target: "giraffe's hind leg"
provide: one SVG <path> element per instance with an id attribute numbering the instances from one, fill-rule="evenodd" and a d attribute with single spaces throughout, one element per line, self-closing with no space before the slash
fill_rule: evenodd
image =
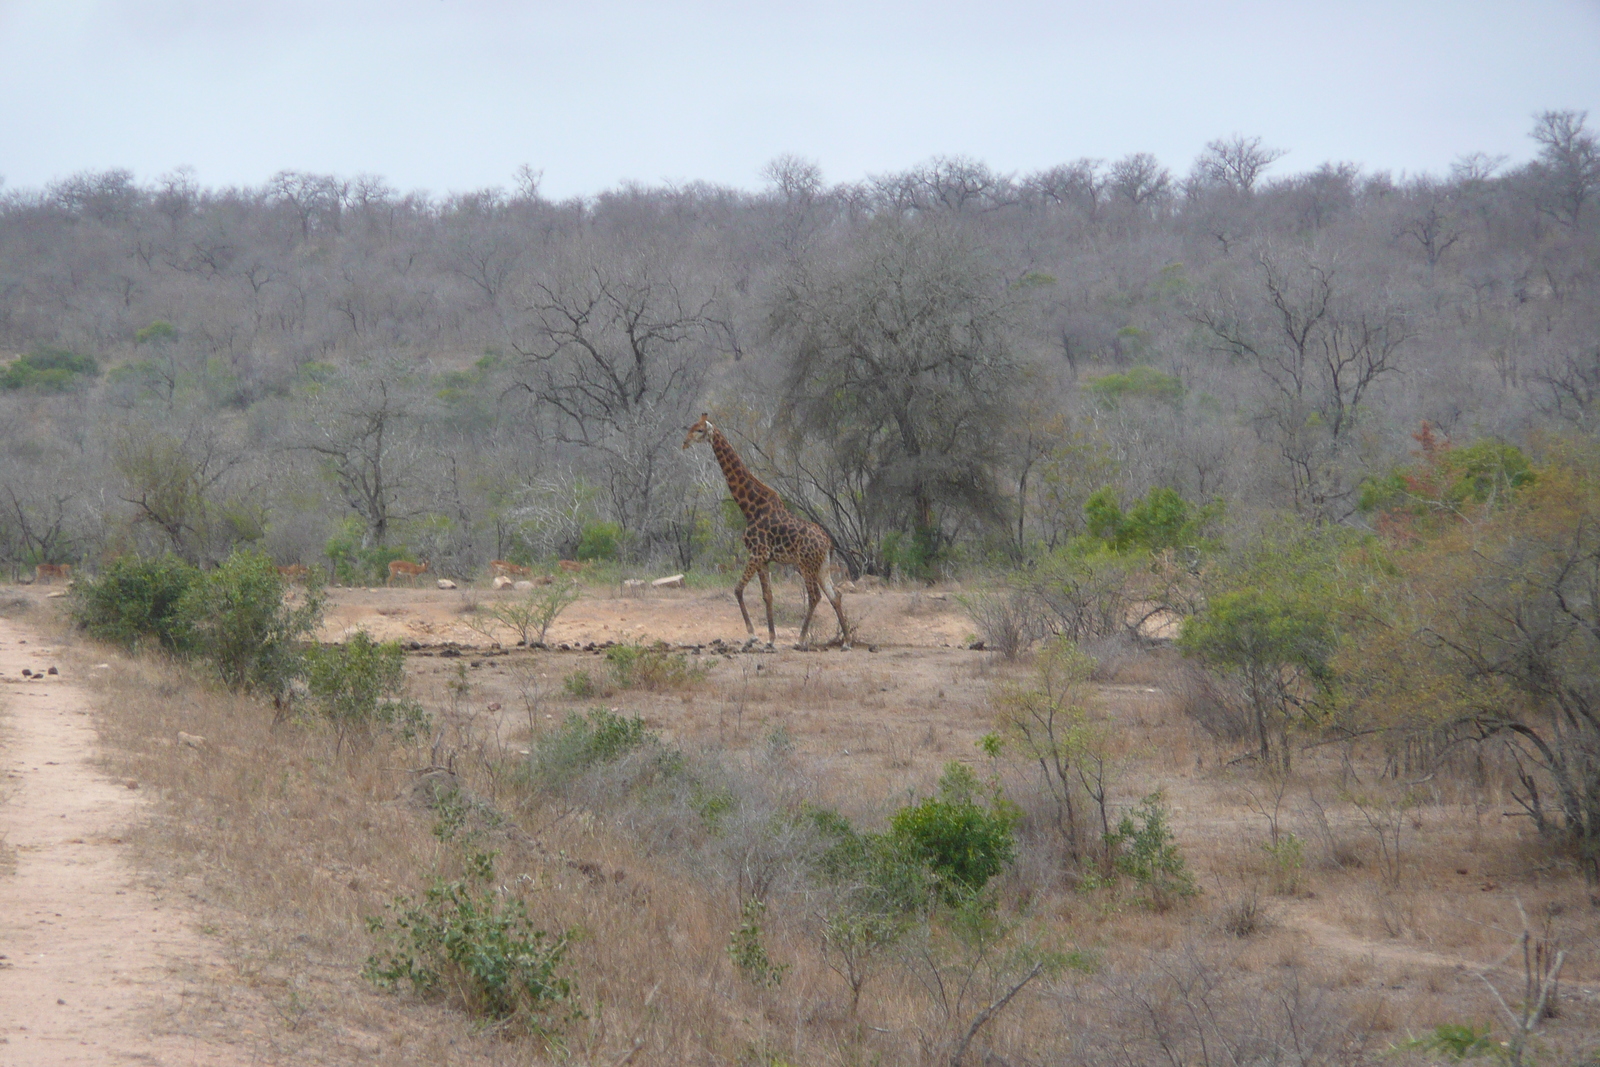
<path id="1" fill-rule="evenodd" d="M 758 572 L 765 605 L 767 626 L 769 633 L 769 648 L 775 646 L 775 626 L 773 594 L 767 567 L 763 565 Z M 752 637 L 754 632 L 752 627 L 751 633 Z"/>
<path id="2" fill-rule="evenodd" d="M 807 608 L 800 632 L 799 641 L 795 648 L 799 650 L 809 650 L 810 645 L 808 639 L 809 631 L 817 605 L 823 593 L 814 571 L 802 571 L 803 581 L 807 598 Z"/>
<path id="3" fill-rule="evenodd" d="M 821 572 L 822 591 L 835 611 L 839 626 L 839 638 L 842 651 L 851 650 L 851 633 L 842 604 L 842 592 L 834 586 L 830 572 L 831 568 L 825 565 Z"/>

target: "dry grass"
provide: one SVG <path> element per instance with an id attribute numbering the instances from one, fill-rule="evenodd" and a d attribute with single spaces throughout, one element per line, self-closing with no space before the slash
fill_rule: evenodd
<path id="1" fill-rule="evenodd" d="M 607 704 L 640 717 L 737 802 L 736 814 L 713 830 L 677 801 L 641 804 L 622 777 L 592 777 L 570 793 L 529 793 L 511 769 L 546 730 L 583 705 L 562 693 L 563 676 L 600 658 L 536 651 L 478 658 L 412 658 L 412 688 L 438 720 L 438 735 L 409 747 L 385 735 L 341 747 L 314 725 L 273 725 L 270 708 L 215 692 L 166 662 L 115 660 L 99 695 L 115 771 L 159 792 L 160 813 L 137 838 L 159 878 L 189 893 L 228 948 L 242 983 L 266 998 L 271 1054 L 299 1062 L 510 1063 L 559 1058 L 547 1047 L 486 1036 L 453 1011 L 372 990 L 357 975 L 373 945 L 363 924 L 399 892 L 417 892 L 434 873 L 453 875 L 459 852 L 436 838 L 419 771 L 448 767 L 452 783 L 506 820 L 481 840 L 500 852 L 499 879 L 545 925 L 582 931 L 569 960 L 588 1017 L 568 1029 L 560 1059 L 592 1063 L 915 1064 L 942 1062 L 982 1004 L 940 998 L 938 986 L 964 976 L 991 993 L 1006 984 L 948 938 L 920 946 L 913 938 L 878 960 L 857 1007 L 821 949 L 826 895 L 804 876 L 805 842 L 771 832 L 803 803 L 830 805 L 871 829 L 908 796 L 925 793 L 951 758 L 997 774 L 1026 810 L 1036 799 L 1031 767 L 1009 760 L 991 768 L 973 746 L 990 729 L 989 686 L 1031 668 L 956 649 L 888 648 L 879 653 L 695 657 L 704 675 L 683 689 L 613 693 Z M 1145 1063 L 1227 1043 L 1263 1048 L 1293 1032 L 1316 1037 L 1305 1063 L 1358 1063 L 1435 1024 L 1491 1020 L 1494 1006 L 1476 972 L 1512 991 L 1517 976 L 1503 958 L 1514 937 L 1514 899 L 1548 920 L 1570 952 L 1562 1013 L 1543 1038 L 1555 1054 L 1575 1057 L 1600 1029 L 1600 1004 L 1578 992 L 1598 982 L 1595 910 L 1582 884 L 1493 802 L 1495 782 L 1440 788 L 1406 811 L 1397 884 L 1385 884 L 1378 845 L 1346 795 L 1382 776 L 1384 752 L 1328 747 L 1304 752 L 1286 784 L 1233 759 L 1241 745 L 1205 732 L 1187 713 L 1180 666 L 1168 652 L 1121 658 L 1099 693 L 1119 808 L 1162 789 L 1179 842 L 1204 891 L 1196 901 L 1156 915 L 1106 891 L 1080 892 L 1043 836 L 1025 837 L 1022 859 L 998 884 L 1002 912 L 1020 925 L 1013 937 L 1096 964 L 1035 981 L 978 1034 L 966 1062 Z M 780 986 L 759 989 L 741 977 L 727 951 L 744 896 L 765 897 L 764 946 L 787 970 Z M 1284 892 L 1265 849 L 1273 827 L 1304 842 L 1304 863 Z M 208 738 L 201 752 L 170 744 L 179 730 Z M 1199 1008 L 1212 1014 L 1214 1033 L 1187 1030 Z"/>

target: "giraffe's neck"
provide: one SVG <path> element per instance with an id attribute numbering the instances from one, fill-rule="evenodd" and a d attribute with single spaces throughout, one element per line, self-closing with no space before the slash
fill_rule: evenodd
<path id="1" fill-rule="evenodd" d="M 770 509 L 777 500 L 775 492 L 755 478 L 719 429 L 713 429 L 711 440 L 714 453 L 724 474 L 731 495 L 740 508 L 747 522 L 753 521 L 757 516 Z"/>

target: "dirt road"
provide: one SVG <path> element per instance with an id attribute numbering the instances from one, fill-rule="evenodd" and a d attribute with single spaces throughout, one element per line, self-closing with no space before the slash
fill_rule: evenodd
<path id="1" fill-rule="evenodd" d="M 254 1062 L 245 1051 L 189 1034 L 196 993 L 225 973 L 215 949 L 193 929 L 187 912 L 138 881 L 123 836 L 143 804 L 137 784 L 110 780 L 94 764 L 98 739 L 91 722 L 89 695 L 40 632 L 16 620 L 0 618 L 0 881 L 0 1066 L 105 1064 L 221 1065 Z"/>

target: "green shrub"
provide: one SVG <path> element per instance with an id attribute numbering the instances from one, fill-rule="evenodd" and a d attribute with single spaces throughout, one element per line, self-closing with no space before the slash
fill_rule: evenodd
<path id="1" fill-rule="evenodd" d="M 780 985 L 790 965 L 773 963 L 762 939 L 761 919 L 767 908 L 762 901 L 751 899 L 742 908 L 740 926 L 731 934 L 728 949 L 729 957 L 747 981 L 757 988 L 771 988 Z"/>
<path id="2" fill-rule="evenodd" d="M 625 533 L 619 524 L 608 522 L 590 522 L 583 526 L 579 542 L 575 551 L 576 558 L 580 561 L 600 560 L 605 561 L 614 560 L 618 558 Z"/>
<path id="3" fill-rule="evenodd" d="M 586 669 L 577 669 L 567 675 L 563 682 L 563 687 L 568 694 L 578 699 L 587 699 L 596 695 L 598 687 L 592 674 Z"/>
<path id="4" fill-rule="evenodd" d="M 1472 1024 L 1458 1024 L 1447 1023 L 1436 1026 L 1432 1032 L 1424 1036 L 1406 1041 L 1398 1047 L 1402 1049 L 1441 1054 L 1448 1062 L 1457 1063 L 1484 1056 L 1506 1057 L 1504 1048 L 1491 1040 L 1492 1028 L 1486 1025 L 1481 1032 Z"/>
<path id="5" fill-rule="evenodd" d="M 1161 487 L 1150 490 L 1144 498 L 1133 503 L 1126 512 L 1121 509 L 1116 491 L 1109 486 L 1096 491 L 1086 500 L 1084 510 L 1089 537 L 1100 540 L 1110 550 L 1121 553 L 1140 551 L 1158 552 L 1169 549 L 1198 549 L 1206 546 L 1208 529 L 1220 518 L 1220 508 L 1216 505 L 1193 507 L 1172 489 Z"/>
<path id="6" fill-rule="evenodd" d="M 178 606 L 192 651 L 212 661 L 226 686 L 245 691 L 262 690 L 280 700 L 303 667 L 302 641 L 315 629 L 322 611 L 321 597 L 312 592 L 298 608 L 284 604 L 284 582 L 269 558 L 253 550 L 236 550 L 214 570 L 200 573 L 185 589 Z"/>
<path id="7" fill-rule="evenodd" d="M 402 894 L 390 906 L 392 918 L 369 917 L 369 933 L 387 936 L 392 948 L 371 954 L 362 973 L 370 981 L 389 990 L 404 984 L 421 997 L 454 996 L 463 1010 L 521 1032 L 548 1036 L 582 1013 L 570 1006 L 575 999 L 573 983 L 559 972 L 572 936 L 566 931 L 551 934 L 534 926 L 521 900 L 502 898 L 494 885 L 493 853 L 469 856 L 467 877 L 452 882 L 436 879 L 420 902 Z"/>
<path id="8" fill-rule="evenodd" d="M 142 640 L 153 639 L 169 653 L 187 650 L 190 633 L 178 606 L 188 588 L 201 577 L 198 569 L 172 555 L 154 558 L 124 556 L 113 560 L 98 577 L 82 579 L 75 585 L 71 612 L 76 621 L 93 637 L 132 648 Z"/>
<path id="9" fill-rule="evenodd" d="M 685 653 L 671 651 L 664 646 L 617 645 L 607 650 L 605 657 L 612 681 L 617 689 L 642 689 L 651 691 L 676 688 L 692 683 L 704 675 L 706 668 L 691 666 Z"/>
<path id="10" fill-rule="evenodd" d="M 362 545 L 365 529 L 360 520 L 352 519 L 342 524 L 340 531 L 328 540 L 324 550 L 332 565 L 335 581 L 343 585 L 352 586 L 384 584 L 389 578 L 388 565 L 398 560 L 411 560 L 411 554 L 407 548 L 381 545 L 369 547 Z"/>
<path id="11" fill-rule="evenodd" d="M 1124 399 L 1139 398 L 1177 405 L 1181 402 L 1184 390 L 1180 379 L 1140 364 L 1124 372 L 1108 374 L 1089 382 L 1087 388 L 1091 395 L 1109 406 L 1115 407 Z"/>
<path id="12" fill-rule="evenodd" d="M 932 873 L 942 898 L 951 903 L 980 890 L 1015 857 L 1013 829 L 1019 815 L 1014 807 L 996 794 L 987 805 L 978 803 L 979 783 L 972 771 L 956 762 L 948 764 L 939 784 L 939 795 L 899 810 L 891 818 L 890 837 L 921 859 Z"/>
<path id="13" fill-rule="evenodd" d="M 548 786 L 558 786 L 596 765 L 613 762 L 646 745 L 659 745 L 659 736 L 648 730 L 640 717 L 626 718 L 602 708 L 596 708 L 586 714 L 570 713 L 558 728 L 538 739 L 529 761 L 530 774 L 535 781 Z"/>
<path id="14" fill-rule="evenodd" d="M 1107 851 L 1117 872 L 1131 879 L 1151 894 L 1148 903 L 1157 910 L 1164 910 L 1177 899 L 1193 897 L 1200 892 L 1167 824 L 1168 817 L 1161 792 L 1143 798 L 1138 806 L 1122 817 L 1116 830 L 1105 836 Z"/>
<path id="15" fill-rule="evenodd" d="M 404 652 L 398 642 L 375 643 L 365 630 L 359 630 L 341 645 L 314 646 L 307 652 L 307 686 L 318 711 L 342 730 L 385 724 L 398 727 L 407 740 L 428 730 L 429 718 L 417 702 L 405 699 Z"/>
<path id="16" fill-rule="evenodd" d="M 810 808 L 806 814 L 821 839 L 822 847 L 817 863 L 817 873 L 830 884 L 849 887 L 849 903 L 852 914 L 868 916 L 896 916 L 921 911 L 934 899 L 934 878 L 922 854 L 909 841 L 893 834 L 859 833 L 844 816 L 831 809 Z"/>
<path id="17" fill-rule="evenodd" d="M 504 626 L 517 634 L 519 643 L 525 645 L 543 644 L 550 626 L 565 609 L 578 600 L 581 594 L 576 582 L 565 584 L 552 584 L 523 598 L 485 606 L 479 609 L 484 621 L 469 620 L 468 625 L 493 641 L 496 626 Z"/>
<path id="18" fill-rule="evenodd" d="M 10 391 L 28 389 L 44 392 L 63 392 L 76 387 L 82 380 L 95 377 L 99 372 L 97 361 L 91 356 L 74 353 L 65 349 L 42 345 L 32 353 L 16 360 L 0 373 L 0 388 Z"/>
<path id="19" fill-rule="evenodd" d="M 901 577 L 930 581 L 936 579 L 941 558 L 935 530 L 929 527 L 918 527 L 910 532 L 892 531 L 885 536 L 880 547 L 880 554 L 891 576 L 898 573 Z"/>

